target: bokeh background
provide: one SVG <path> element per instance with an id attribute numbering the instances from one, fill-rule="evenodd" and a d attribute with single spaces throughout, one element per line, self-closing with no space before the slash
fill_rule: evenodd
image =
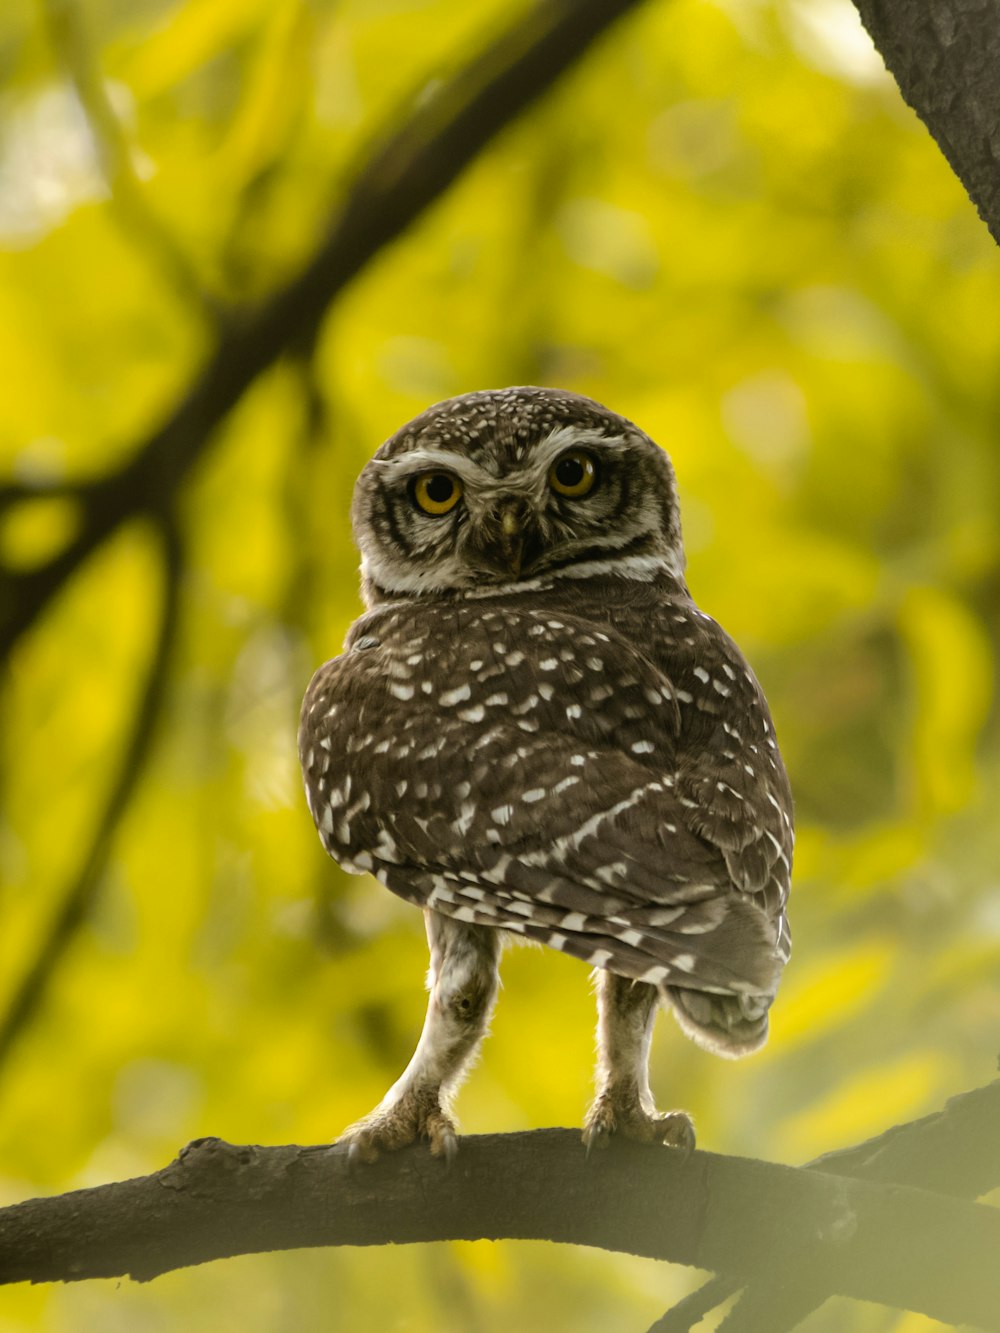
<path id="1" fill-rule="evenodd" d="M 0 1013 L 46 946 L 122 765 L 173 578 L 176 600 L 153 744 L 114 831 L 95 893 L 0 1060 L 0 1202 L 146 1173 L 200 1134 L 260 1143 L 324 1141 L 376 1102 L 410 1055 L 422 1019 L 426 951 L 419 914 L 368 880 L 345 877 L 322 853 L 302 797 L 294 745 L 298 703 L 313 666 L 335 653 L 359 607 L 347 509 L 355 474 L 384 437 L 434 399 L 480 387 L 554 383 L 594 396 L 637 421 L 672 454 L 680 481 L 692 592 L 741 643 L 767 690 L 796 793 L 799 833 L 793 912 L 795 946 L 765 1052 L 737 1066 L 698 1051 L 663 1017 L 654 1043 L 653 1080 L 661 1102 L 692 1110 L 703 1147 L 796 1163 L 926 1112 L 993 1075 L 1000 1041 L 997 719 L 992 707 L 1000 621 L 999 253 L 931 139 L 902 101 L 846 0 L 648 0 L 606 37 L 336 301 L 315 337 L 258 380 L 230 416 L 183 493 L 173 575 L 146 523 L 129 524 L 94 556 L 16 649 L 0 697 Z M 266 295 L 304 263 L 375 130 L 401 122 L 411 94 L 462 65 L 515 10 L 507 0 L 13 0 L 0 7 L 0 458 L 5 479 L 54 489 L 116 469 L 173 405 L 210 352 L 212 310 Z M 398 1330 L 406 1333 L 642 1329 L 698 1280 L 686 1269 L 551 1245 L 484 1243 L 247 1257 L 138 1284 L 101 1282 L 0 1292 L 0 1330 Z M 492 1037 L 458 1104 L 464 1130 L 497 1131 L 579 1122 L 591 1087 L 593 1004 L 585 968 L 548 950 L 511 950 Z M 71 537 L 73 498 L 54 496 L 3 510 L 0 553 L 6 571 L 34 568 Z M 807 1329 L 922 1333 L 933 1321 L 839 1301 L 810 1318 Z"/>

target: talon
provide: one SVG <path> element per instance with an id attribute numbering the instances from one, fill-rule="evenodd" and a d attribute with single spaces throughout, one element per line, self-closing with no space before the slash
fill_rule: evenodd
<path id="1" fill-rule="evenodd" d="M 689 1159 L 696 1146 L 696 1136 L 692 1120 L 685 1112 L 669 1112 L 660 1119 L 663 1127 L 662 1140 L 663 1144 L 681 1152 L 685 1161 Z"/>
<path id="2" fill-rule="evenodd" d="M 592 1150 L 604 1151 L 607 1147 L 610 1139 L 610 1134 L 608 1128 L 596 1122 L 586 1124 L 582 1134 L 582 1140 L 586 1156 L 589 1160 Z"/>
<path id="3" fill-rule="evenodd" d="M 446 1166 L 450 1167 L 456 1158 L 458 1150 L 458 1139 L 453 1121 L 442 1111 L 438 1110 L 428 1115 L 423 1130 L 424 1135 L 429 1139 L 432 1156 L 445 1158 Z"/>
<path id="4" fill-rule="evenodd" d="M 458 1136 L 453 1132 L 448 1131 L 443 1137 L 441 1141 L 442 1145 L 442 1150 L 439 1155 L 444 1157 L 446 1170 L 450 1171 L 458 1155 Z"/>
<path id="5" fill-rule="evenodd" d="M 349 1173 L 353 1174 L 357 1174 L 363 1164 L 363 1160 L 360 1148 L 356 1141 L 351 1141 L 347 1147 L 347 1164 Z"/>
<path id="6" fill-rule="evenodd" d="M 348 1167 L 350 1171 L 356 1171 L 363 1165 L 370 1165 L 377 1161 L 379 1156 L 378 1148 L 369 1135 L 364 1134 L 357 1134 L 349 1138 L 347 1155 Z"/>
<path id="7" fill-rule="evenodd" d="M 689 1157 L 695 1146 L 695 1132 L 691 1119 L 685 1112 L 649 1113 L 639 1105 L 637 1099 L 631 1096 L 617 1096 L 613 1093 L 604 1093 L 595 1101 L 588 1115 L 582 1137 L 589 1158 L 592 1148 L 604 1149 L 614 1134 L 640 1143 L 660 1143 L 683 1152 L 685 1159 Z"/>
<path id="8" fill-rule="evenodd" d="M 602 1097 L 595 1102 L 588 1114 L 582 1137 L 588 1160 L 594 1148 L 603 1152 L 608 1146 L 611 1137 L 618 1127 L 619 1119 L 614 1105 L 608 1097 Z"/>
<path id="9" fill-rule="evenodd" d="M 370 1164 L 377 1161 L 381 1153 L 398 1151 L 422 1139 L 428 1140 L 432 1156 L 443 1157 L 449 1166 L 454 1160 L 458 1149 L 458 1139 L 454 1123 L 433 1097 L 409 1096 L 386 1107 L 380 1107 L 347 1129 L 338 1141 L 346 1146 L 349 1170 L 355 1170 L 362 1164 Z"/>

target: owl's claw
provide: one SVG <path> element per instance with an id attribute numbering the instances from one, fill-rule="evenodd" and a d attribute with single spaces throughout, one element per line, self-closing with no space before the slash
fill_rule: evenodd
<path id="1" fill-rule="evenodd" d="M 408 1096 L 389 1107 L 379 1107 L 347 1129 L 337 1141 L 348 1146 L 348 1168 L 354 1170 L 361 1164 L 370 1164 L 377 1161 L 382 1152 L 392 1152 L 408 1146 L 420 1139 L 428 1140 L 432 1156 L 444 1158 L 447 1166 L 451 1166 L 457 1156 L 458 1136 L 454 1123 L 436 1100 Z"/>
<path id="2" fill-rule="evenodd" d="M 361 1149 L 357 1141 L 347 1141 L 347 1157 L 346 1157 L 348 1172 L 353 1175 L 358 1173 L 364 1162 Z M 342 1143 L 346 1140 L 342 1138 L 336 1142 Z"/>
<path id="3" fill-rule="evenodd" d="M 449 1129 L 442 1136 L 440 1142 L 440 1150 L 436 1151 L 433 1139 L 431 1149 L 433 1155 L 444 1157 L 446 1170 L 451 1169 L 458 1155 L 458 1137 L 453 1129 Z"/>
<path id="4" fill-rule="evenodd" d="M 677 1149 L 681 1152 L 685 1161 L 690 1157 L 696 1146 L 696 1135 L 693 1122 L 690 1116 L 682 1111 L 673 1111 L 657 1117 L 661 1125 L 660 1140 L 664 1145 Z"/>
<path id="5" fill-rule="evenodd" d="M 588 1113 L 582 1137 L 588 1158 L 594 1148 L 605 1149 L 614 1134 L 641 1143 L 659 1143 L 681 1151 L 686 1159 L 694 1149 L 696 1140 L 693 1122 L 685 1111 L 649 1114 L 631 1099 L 618 1099 L 612 1094 L 605 1093 L 598 1097 Z"/>

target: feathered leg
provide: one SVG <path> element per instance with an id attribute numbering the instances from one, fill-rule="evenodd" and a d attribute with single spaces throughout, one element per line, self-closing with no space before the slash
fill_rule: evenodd
<path id="1" fill-rule="evenodd" d="M 696 1142 L 691 1118 L 681 1110 L 658 1114 L 648 1083 L 648 1055 L 659 995 L 656 987 L 603 970 L 597 974 L 598 1015 L 597 1040 L 598 1047 L 597 1092 L 586 1118 L 583 1139 L 587 1149 L 605 1145 L 613 1132 L 641 1142 L 661 1142 L 690 1152 Z"/>
<path id="2" fill-rule="evenodd" d="M 405 1071 L 374 1110 L 350 1127 L 339 1140 L 351 1144 L 351 1154 L 368 1163 L 377 1159 L 380 1151 L 402 1148 L 421 1137 L 429 1139 L 432 1154 L 452 1158 L 457 1148 L 456 1128 L 450 1114 L 451 1101 L 485 1034 L 498 989 L 499 936 L 494 929 L 460 922 L 429 910 L 424 913 L 430 952 L 428 1009 L 419 1043 Z"/>

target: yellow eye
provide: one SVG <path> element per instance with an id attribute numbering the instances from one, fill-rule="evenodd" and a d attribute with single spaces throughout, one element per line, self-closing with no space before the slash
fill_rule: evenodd
<path id="1" fill-rule="evenodd" d="M 462 494 L 461 482 L 450 473 L 442 471 L 420 474 L 412 484 L 412 496 L 416 505 L 426 513 L 437 516 L 444 515 L 454 508 Z"/>
<path id="2" fill-rule="evenodd" d="M 549 474 L 549 484 L 558 494 L 572 498 L 581 498 L 591 491 L 597 480 L 597 471 L 594 459 L 586 452 L 574 450 L 565 453 L 558 458 L 551 468 Z"/>

